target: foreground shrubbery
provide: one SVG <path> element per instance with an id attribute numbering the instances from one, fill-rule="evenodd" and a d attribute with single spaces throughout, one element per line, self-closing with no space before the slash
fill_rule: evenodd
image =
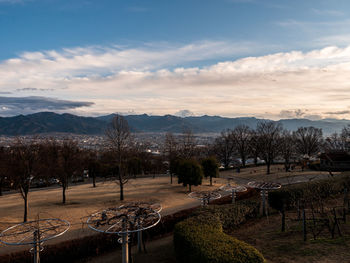
<path id="1" fill-rule="evenodd" d="M 317 200 L 322 200 L 341 193 L 346 189 L 350 189 L 350 177 L 345 175 L 319 180 L 306 183 L 302 183 L 284 187 L 276 191 L 269 192 L 269 203 L 271 207 L 280 211 L 286 209 L 286 210 L 296 208 L 300 205 Z"/>
<path id="2" fill-rule="evenodd" d="M 204 263 L 246 263 L 265 262 L 262 254 L 253 247 L 228 235 L 223 232 L 223 228 L 231 228 L 240 224 L 245 221 L 247 217 L 252 216 L 256 213 L 258 205 L 256 202 L 239 202 L 242 204 L 209 207 L 203 208 L 196 212 L 194 216 L 184 221 L 177 224 L 174 231 L 174 243 L 176 255 L 179 262 Z"/>
<path id="3" fill-rule="evenodd" d="M 194 216 L 205 214 L 210 215 L 213 217 L 219 217 L 223 229 L 231 229 L 243 223 L 248 218 L 256 217 L 258 213 L 259 206 L 259 202 L 248 200 L 244 201 L 238 202 L 234 205 L 230 204 L 222 205 L 214 205 L 203 207 L 194 212 Z"/>

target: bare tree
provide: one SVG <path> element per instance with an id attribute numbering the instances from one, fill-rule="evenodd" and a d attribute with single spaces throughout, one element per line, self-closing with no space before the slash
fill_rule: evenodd
<path id="1" fill-rule="evenodd" d="M 296 130 L 298 131 L 293 132 L 293 136 L 295 137 L 295 141 L 296 149 L 298 153 L 304 155 L 311 156 L 315 154 L 319 151 L 322 144 L 323 137 L 322 136 L 322 129 L 320 129 L 310 126 L 312 127 L 301 127 Z"/>
<path id="2" fill-rule="evenodd" d="M 267 174 L 270 174 L 270 167 L 278 153 L 279 139 L 282 128 L 283 127 L 279 124 L 275 122 L 271 121 L 264 121 L 266 122 L 262 122 L 258 123 L 257 128 L 257 133 L 259 137 L 261 144 L 261 155 L 265 161 L 267 166 Z"/>
<path id="3" fill-rule="evenodd" d="M 167 134 L 166 132 L 163 148 L 164 148 L 163 151 L 165 154 L 170 168 L 172 164 L 179 156 L 179 144 L 175 137 L 172 133 L 168 132 Z M 173 169 L 169 169 L 170 171 L 170 181 L 172 185 L 173 179 Z"/>
<path id="4" fill-rule="evenodd" d="M 350 125 L 347 126 L 343 128 L 340 137 L 341 135 L 341 139 L 344 144 L 344 148 L 346 151 L 350 151 Z"/>
<path id="5" fill-rule="evenodd" d="M 329 151 L 346 151 L 348 148 L 346 136 L 343 136 L 343 134 L 339 135 L 338 133 L 334 133 L 329 136 L 325 138 L 323 146 L 324 150 Z"/>
<path id="6" fill-rule="evenodd" d="M 195 151 L 196 141 L 193 133 L 192 130 L 188 129 L 187 129 L 185 130 L 184 130 L 181 136 L 180 146 L 180 150 L 182 158 L 186 159 L 190 159 L 194 157 L 195 155 Z"/>
<path id="7" fill-rule="evenodd" d="M 251 134 L 248 146 L 249 148 L 249 154 L 253 157 L 255 166 L 257 166 L 258 162 L 258 158 L 261 151 L 261 141 L 259 137 L 259 135 L 255 130 L 251 130 Z"/>
<path id="8" fill-rule="evenodd" d="M 0 147 L 0 196 L 2 196 L 2 191 L 5 183 L 8 182 L 9 164 L 10 158 L 8 149 L 4 147 Z"/>
<path id="9" fill-rule="evenodd" d="M 66 191 L 69 185 L 71 178 L 75 176 L 79 176 L 79 177 L 83 176 L 83 168 L 82 161 L 80 155 L 80 150 L 77 145 L 77 142 L 73 141 L 69 139 L 65 139 L 62 144 L 59 148 L 58 159 L 58 163 L 60 172 L 58 177 L 60 181 L 60 184 L 62 188 L 62 203 L 65 204 L 66 202 Z"/>
<path id="10" fill-rule="evenodd" d="M 41 170 L 39 165 L 41 165 L 39 152 L 40 148 L 39 144 L 34 139 L 29 142 L 24 142 L 24 140 L 18 138 L 15 143 L 11 146 L 10 167 L 10 173 L 11 179 L 15 186 L 19 190 L 24 202 L 24 214 L 23 219 L 25 223 L 28 218 L 28 197 L 30 186 L 32 181 L 39 176 Z"/>
<path id="11" fill-rule="evenodd" d="M 235 148 L 240 156 L 243 168 L 244 167 L 245 167 L 247 157 L 249 153 L 249 144 L 251 136 L 252 135 L 251 130 L 248 126 L 244 125 L 240 125 L 236 127 L 235 127 L 233 131 L 231 133 L 231 137 L 233 141 L 234 145 Z"/>
<path id="12" fill-rule="evenodd" d="M 224 165 L 225 169 L 227 169 L 232 159 L 232 157 L 234 150 L 234 146 L 233 141 L 231 137 L 231 131 L 229 130 L 224 130 L 226 131 L 222 131 L 220 137 L 216 138 L 213 146 L 213 151 L 216 155 L 219 161 Z"/>
<path id="13" fill-rule="evenodd" d="M 291 162 L 291 159 L 295 153 L 295 148 L 294 139 L 290 131 L 286 130 L 283 130 L 283 131 L 280 138 L 280 153 L 284 160 L 285 171 L 289 171 Z"/>
<path id="14" fill-rule="evenodd" d="M 116 115 L 109 126 L 106 131 L 106 135 L 108 143 L 109 143 L 110 147 L 114 154 L 118 165 L 117 172 L 118 179 L 117 181 L 120 187 L 120 200 L 124 200 L 124 185 L 128 182 L 129 178 L 127 173 L 127 169 L 123 169 L 125 166 L 128 148 L 131 143 L 131 138 L 130 129 L 127 121 L 124 117 L 120 115 Z"/>
<path id="15" fill-rule="evenodd" d="M 92 178 L 92 182 L 94 189 L 96 186 L 96 178 L 98 174 L 99 174 L 101 169 L 99 159 L 99 153 L 95 150 L 90 150 L 85 152 L 85 164 L 88 170 L 89 178 L 91 177 Z"/>

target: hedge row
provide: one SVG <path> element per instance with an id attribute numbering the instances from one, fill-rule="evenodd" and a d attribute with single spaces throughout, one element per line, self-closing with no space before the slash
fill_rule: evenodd
<path id="1" fill-rule="evenodd" d="M 258 215 L 259 209 L 259 202 L 252 200 L 243 200 L 245 201 L 236 202 L 235 205 L 230 204 L 222 205 L 213 205 L 200 208 L 193 213 L 194 217 L 203 214 L 207 214 L 219 218 L 222 225 L 223 229 L 230 229 L 234 228 L 243 223 L 249 218 L 254 218 Z"/>
<path id="2" fill-rule="evenodd" d="M 314 201 L 325 199 L 338 194 L 343 193 L 345 189 L 350 189 L 350 177 L 345 175 L 324 179 L 292 185 L 291 186 L 283 187 L 280 189 L 269 193 L 269 205 L 273 208 L 279 210 L 296 208 L 298 205 L 302 205 Z"/>
<path id="3" fill-rule="evenodd" d="M 255 213 L 258 204 L 253 202 L 252 203 L 221 206 L 211 207 L 202 209 L 196 213 L 196 215 L 181 222 L 176 225 L 174 231 L 174 244 L 176 256 L 179 262 L 187 263 L 254 263 L 265 262 L 261 253 L 253 247 L 228 235 L 223 232 L 223 227 L 230 227 L 235 226 L 243 222 L 246 217 Z"/>
<path id="4" fill-rule="evenodd" d="M 252 188 L 248 188 L 247 191 L 243 192 L 236 193 L 236 201 L 247 199 L 255 196 L 259 196 L 259 192 L 256 189 Z M 232 203 L 232 199 L 231 194 L 229 194 L 227 195 L 222 197 L 222 198 L 211 201 L 210 200 L 210 204 L 220 205 L 225 204 L 230 204 Z"/>

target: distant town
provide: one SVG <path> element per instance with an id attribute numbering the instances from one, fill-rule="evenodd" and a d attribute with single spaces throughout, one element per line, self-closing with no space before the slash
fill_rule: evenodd
<path id="1" fill-rule="evenodd" d="M 43 142 L 48 139 L 55 138 L 59 142 L 63 140 L 68 139 L 77 142 L 78 146 L 83 149 L 101 150 L 109 146 L 108 145 L 105 135 L 84 135 L 65 133 L 54 133 L 50 134 L 31 135 L 21 136 L 0 136 L 0 146 L 4 147 L 8 147 L 12 144 L 19 138 L 25 141 L 29 141 L 34 138 L 38 140 Z M 162 152 L 166 133 L 162 132 L 163 133 L 133 133 L 132 135 L 134 138 L 134 142 L 138 144 L 147 146 L 147 151 L 152 152 L 150 153 L 158 154 Z M 219 133 L 203 133 L 199 134 L 194 134 L 194 137 L 197 147 L 201 147 L 209 145 L 214 142 L 215 138 L 219 136 Z M 183 135 L 180 133 L 175 133 L 173 137 L 180 137 Z"/>

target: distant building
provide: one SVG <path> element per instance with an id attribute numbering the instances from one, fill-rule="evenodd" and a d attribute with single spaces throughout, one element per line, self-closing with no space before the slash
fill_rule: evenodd
<path id="1" fill-rule="evenodd" d="M 350 170 L 350 155 L 348 152 L 342 151 L 334 151 L 330 152 L 326 152 L 321 154 L 320 157 L 320 168 L 321 170 L 340 171 L 345 171 Z"/>

